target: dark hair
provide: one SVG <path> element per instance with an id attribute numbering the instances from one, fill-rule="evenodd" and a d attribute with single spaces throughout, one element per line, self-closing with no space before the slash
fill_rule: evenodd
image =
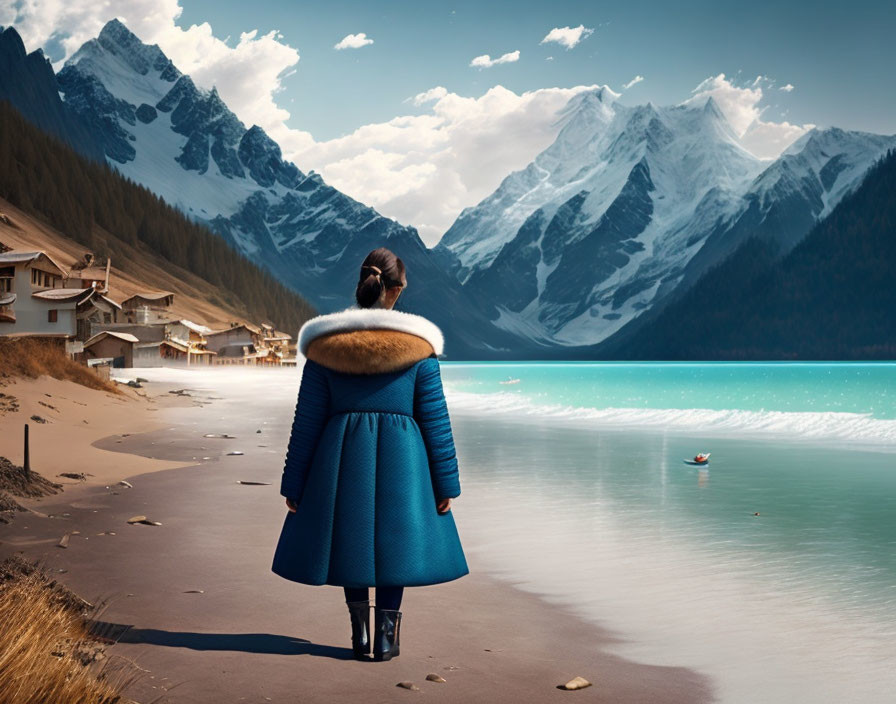
<path id="1" fill-rule="evenodd" d="M 370 308 L 378 301 L 384 289 L 389 287 L 402 286 L 406 285 L 405 268 L 403 261 L 387 248 L 381 247 L 370 252 L 365 258 L 360 270 L 360 275 L 355 294 L 358 305 L 363 308 Z"/>

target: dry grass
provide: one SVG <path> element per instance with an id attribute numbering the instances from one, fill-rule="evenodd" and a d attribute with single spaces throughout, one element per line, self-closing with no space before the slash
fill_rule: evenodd
<path id="1" fill-rule="evenodd" d="M 102 650 L 89 636 L 85 612 L 91 606 L 46 577 L 39 569 L 19 558 L 11 558 L 0 566 L 0 704 L 125 704 L 120 691 L 135 678 L 124 669 L 110 672 L 111 667 L 96 665 L 97 661 L 103 659 Z"/>
<path id="2" fill-rule="evenodd" d="M 58 379 L 71 381 L 92 389 L 120 393 L 113 384 L 101 379 L 89 368 L 71 359 L 59 345 L 51 340 L 26 337 L 0 340 L 0 372 L 6 375 L 36 378 L 42 375 L 48 375 Z"/>

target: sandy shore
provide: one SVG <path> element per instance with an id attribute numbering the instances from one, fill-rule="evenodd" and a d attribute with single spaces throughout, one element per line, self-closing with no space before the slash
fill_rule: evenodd
<path id="1" fill-rule="evenodd" d="M 286 701 L 319 702 L 389 701 L 418 696 L 453 702 L 539 702 L 566 697 L 605 702 L 709 702 L 711 685 L 694 671 L 633 663 L 611 654 L 616 636 L 575 617 L 572 612 L 492 578 L 476 554 L 468 554 L 471 574 L 451 583 L 408 589 L 403 603 L 402 656 L 385 664 L 351 660 L 348 615 L 339 588 L 292 584 L 269 572 L 274 546 L 285 511 L 277 490 L 286 438 L 286 422 L 267 426 L 210 408 L 170 412 L 149 410 L 163 403 L 190 404 L 197 399 L 176 398 L 152 383 L 150 398 L 120 402 L 113 399 L 84 408 L 90 431 L 69 426 L 67 440 L 79 441 L 77 452 L 46 446 L 40 462 L 63 461 L 95 475 L 93 484 L 68 487 L 64 494 L 40 501 L 40 511 L 52 517 L 24 515 L 0 530 L 0 557 L 16 552 L 41 560 L 69 586 L 88 599 L 108 601 L 102 619 L 123 626 L 121 639 L 107 654 L 133 659 L 146 672 L 128 693 L 143 703 L 164 695 L 166 701 L 196 703 Z M 572 694 L 555 688 L 575 676 L 583 676 L 595 685 Z M 127 518 L 140 513 L 163 525 L 127 525 Z M 172 427 L 164 418 L 184 419 L 186 411 L 201 420 Z M 124 473 L 134 488 L 104 486 Z M 394 686 L 403 679 L 413 681 L 423 691 L 411 692 Z M 60 535 L 74 531 L 67 549 L 56 548 Z M 19 462 L 4 434 L 2 453 Z M 425 681 L 427 673 L 439 673 L 447 683 Z M 108 425 L 99 423 L 94 413 L 107 413 Z M 60 411 L 60 418 L 68 413 L 74 421 L 74 405 Z M 74 403 L 78 396 L 70 388 L 64 400 Z M 270 483 L 256 486 L 238 484 L 240 480 Z M 206 438 L 226 431 L 235 438 Z"/>
<path id="2" fill-rule="evenodd" d="M 86 475 L 85 484 L 106 485 L 136 474 L 186 466 L 185 462 L 152 459 L 148 456 L 130 455 L 111 456 L 107 452 L 94 447 L 93 442 L 111 435 L 149 431 L 166 427 L 162 411 L 166 408 L 193 406 L 198 402 L 193 398 L 167 393 L 176 385 L 157 382 L 147 383 L 140 389 L 120 385 L 121 395 L 90 389 L 73 382 L 43 376 L 37 379 L 6 378 L 0 389 L 0 455 L 21 466 L 23 459 L 23 425 L 29 423 L 31 467 L 49 479 L 68 486 L 82 482 L 57 476 L 62 472 Z"/>

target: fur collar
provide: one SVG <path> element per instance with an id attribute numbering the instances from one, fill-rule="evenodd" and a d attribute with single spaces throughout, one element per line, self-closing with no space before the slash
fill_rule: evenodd
<path id="1" fill-rule="evenodd" d="M 307 358 L 337 371 L 351 373 L 370 374 L 394 371 L 405 368 L 429 356 L 442 354 L 444 342 L 440 328 L 422 316 L 390 309 L 368 309 L 353 307 L 339 312 L 317 316 L 306 322 L 299 331 L 298 342 L 299 351 Z"/>

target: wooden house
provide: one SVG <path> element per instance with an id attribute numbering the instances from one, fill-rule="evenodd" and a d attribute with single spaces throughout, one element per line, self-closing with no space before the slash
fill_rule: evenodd
<path id="1" fill-rule="evenodd" d="M 132 334 L 114 331 L 103 331 L 93 336 L 84 343 L 84 355 L 86 361 L 97 359 L 110 359 L 113 367 L 120 368 L 133 368 L 134 346 L 140 342 L 137 337 Z"/>
<path id="2" fill-rule="evenodd" d="M 133 367 L 150 367 L 180 365 L 187 365 L 189 358 L 189 348 L 185 345 L 169 339 L 153 342 L 142 342 L 134 345 Z"/>
<path id="3" fill-rule="evenodd" d="M 133 295 L 121 303 L 126 322 L 137 324 L 151 324 L 171 321 L 173 317 L 170 311 L 174 298 L 174 293 L 161 291 L 163 292 L 145 292 Z"/>

